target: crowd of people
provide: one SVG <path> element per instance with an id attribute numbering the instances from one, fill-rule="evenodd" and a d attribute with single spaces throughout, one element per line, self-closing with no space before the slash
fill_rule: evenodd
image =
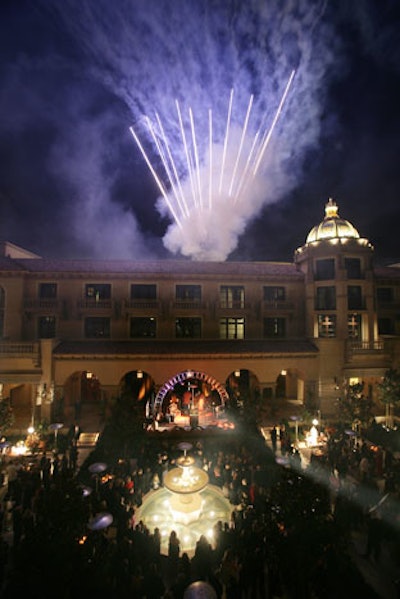
<path id="1" fill-rule="evenodd" d="M 398 542 L 398 516 L 399 474 L 397 461 L 387 451 L 381 458 L 365 443 L 358 446 L 347 434 L 329 437 L 324 459 L 312 460 L 305 468 L 292 445 L 284 444 L 284 452 L 289 459 L 283 463 L 278 458 L 279 444 L 268 447 L 258 429 L 246 429 L 233 434 L 197 438 L 192 444 L 192 452 L 198 466 L 207 470 L 210 484 L 218 486 L 233 506 L 229 522 L 219 521 L 214 528 L 212 541 L 201 535 L 192 556 L 181 550 L 177 531 L 170 532 L 167 552 L 161 552 L 160 528 L 150 529 L 135 516 L 146 494 L 162 486 L 165 473 L 174 466 L 179 453 L 179 439 L 163 436 L 140 439 L 132 456 L 115 459 L 97 447 L 78 471 L 72 448 L 76 444 L 73 438 L 63 455 L 43 453 L 35 458 L 3 458 L 5 475 L 0 515 L 0 574 L 1 596 L 7 599 L 23 593 L 44 598 L 55 593 L 62 598 L 101 596 L 137 599 L 182 599 L 189 584 L 199 580 L 208 583 L 218 599 L 256 599 L 280 597 L 335 597 L 341 594 L 343 585 L 368 599 L 378 596 L 367 584 L 349 558 L 352 531 L 366 525 L 370 532 L 365 554 L 379 560 L 379 547 L 385 536 Z M 95 525 L 97 514 L 112 515 L 112 526 Z M 95 474 L 89 466 L 99 462 L 107 464 L 106 471 Z M 385 483 L 382 489 L 377 485 L 378 475 Z M 341 568 L 342 577 L 336 575 L 336 568 Z"/>

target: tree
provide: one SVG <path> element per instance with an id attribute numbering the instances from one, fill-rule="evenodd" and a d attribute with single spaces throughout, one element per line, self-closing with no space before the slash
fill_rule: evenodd
<path id="1" fill-rule="evenodd" d="M 396 369 L 390 369 L 386 371 L 381 383 L 377 383 L 377 387 L 380 401 L 385 405 L 386 419 L 386 426 L 388 426 L 390 419 L 390 407 L 399 405 L 400 399 L 400 372 Z"/>
<path id="2" fill-rule="evenodd" d="M 13 425 L 14 421 L 14 416 L 12 408 L 8 400 L 3 398 L 0 402 L 0 436 L 3 436 L 9 428 Z"/>
<path id="3" fill-rule="evenodd" d="M 373 400 L 369 397 L 365 397 L 363 393 L 364 385 L 363 383 L 354 383 L 346 388 L 344 397 L 339 399 L 339 408 L 342 419 L 350 423 L 351 425 L 357 422 L 363 426 L 368 426 L 373 417 L 372 411 L 373 407 Z"/>

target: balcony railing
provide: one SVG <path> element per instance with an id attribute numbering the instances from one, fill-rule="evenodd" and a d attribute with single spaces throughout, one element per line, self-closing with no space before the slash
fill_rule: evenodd
<path id="1" fill-rule="evenodd" d="M 264 310 L 293 310 L 294 308 L 294 303 L 292 302 L 280 301 L 268 301 L 264 300 L 263 305 Z"/>
<path id="2" fill-rule="evenodd" d="M 4 357 L 31 357 L 35 356 L 39 354 L 39 347 L 38 343 L 30 343 L 8 342 L 0 342 L 0 354 Z"/>
<path id="3" fill-rule="evenodd" d="M 173 308 L 176 309 L 190 310 L 195 309 L 204 309 L 205 305 L 201 300 L 175 300 L 173 303 Z"/>
<path id="4" fill-rule="evenodd" d="M 220 308 L 222 309 L 226 309 L 230 310 L 233 309 L 237 310 L 239 309 L 243 310 L 247 308 L 251 308 L 249 304 L 244 302 L 244 301 L 239 300 L 237 301 L 228 301 L 230 302 L 225 301 L 221 301 L 220 304 Z"/>
<path id="5" fill-rule="evenodd" d="M 137 309 L 142 309 L 155 310 L 159 308 L 160 304 L 159 300 L 155 299 L 133 299 L 125 301 L 125 308 L 134 310 Z"/>
<path id="6" fill-rule="evenodd" d="M 384 344 L 383 340 L 377 340 L 375 341 L 348 341 L 348 350 L 353 353 L 364 352 L 382 352 L 384 349 Z"/>
<path id="7" fill-rule="evenodd" d="M 82 299 L 84 300 L 79 300 L 77 305 L 79 309 L 90 310 L 110 310 L 112 307 L 112 299 L 101 299 L 97 300 L 89 299 Z"/>
<path id="8" fill-rule="evenodd" d="M 57 311 L 60 307 L 60 300 L 52 298 L 53 299 L 40 299 L 24 299 L 24 310 L 48 310 Z"/>

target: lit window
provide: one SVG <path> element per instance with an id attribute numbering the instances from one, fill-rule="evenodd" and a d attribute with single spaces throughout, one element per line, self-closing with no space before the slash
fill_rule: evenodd
<path id="1" fill-rule="evenodd" d="M 90 299 L 97 301 L 102 300 L 106 300 L 111 298 L 111 284 L 87 284 L 85 287 L 85 298 Z"/>
<path id="2" fill-rule="evenodd" d="M 361 338 L 361 315 L 359 314 L 349 314 L 348 317 L 348 337 L 351 339 L 356 340 L 360 340 Z"/>
<path id="3" fill-rule="evenodd" d="M 220 300 L 222 308 L 244 308 L 245 300 L 244 286 L 221 286 L 220 291 Z"/>
<path id="4" fill-rule="evenodd" d="M 245 322 L 244 318 L 220 318 L 220 338 L 225 339 L 244 339 Z"/>
<path id="5" fill-rule="evenodd" d="M 322 338 L 336 337 L 336 315 L 323 315 L 319 314 L 318 317 L 318 336 Z"/>

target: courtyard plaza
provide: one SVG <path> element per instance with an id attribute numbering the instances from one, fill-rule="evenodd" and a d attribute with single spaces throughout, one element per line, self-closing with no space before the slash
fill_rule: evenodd
<path id="1" fill-rule="evenodd" d="M 309 476 L 324 480 L 330 488 L 332 514 L 336 510 L 342 495 L 352 497 L 355 501 L 362 502 L 364 495 L 368 497 L 366 505 L 359 505 L 360 511 L 365 515 L 369 513 L 384 518 L 389 511 L 389 505 L 395 501 L 397 506 L 399 491 L 398 487 L 388 492 L 386 486 L 387 472 L 372 467 L 368 484 L 364 482 L 356 460 L 344 473 L 337 469 L 335 464 L 329 464 L 328 437 L 322 433 L 316 438 L 311 436 L 306 443 L 307 435 L 299 434 L 300 415 L 295 413 L 294 405 L 288 405 L 284 419 L 279 416 L 268 416 L 264 420 L 260 429 L 266 444 L 274 452 L 276 462 L 286 469 L 296 470 Z M 352 527 L 352 537 L 351 556 L 364 579 L 375 592 L 377 598 L 390 599 L 398 599 L 400 574 L 398 548 L 394 547 L 392 542 L 381 538 L 378 551 L 375 547 L 369 554 L 369 524 L 367 518 L 362 518 L 359 525 Z M 77 472 L 88 468 L 90 457 L 95 448 L 94 441 L 98 432 L 93 430 L 93 423 L 88 419 L 82 423 L 82 430 L 78 453 Z M 12 518 L 7 501 L 8 486 L 6 477 L 1 492 L 2 500 L 5 507 L 2 535 L 3 540 L 12 548 L 14 539 Z M 104 530 L 104 536 L 110 540 L 117 538 L 116 522 L 112 521 Z M 352 435 L 346 435 L 345 445 L 352 451 L 357 442 Z M 271 431 L 276 426 L 278 433 L 275 447 L 272 442 Z M 291 444 L 284 441 L 285 435 L 280 434 L 287 426 Z M 21 463 L 29 463 L 30 457 L 21 458 Z M 397 519 L 392 525 L 400 525 Z M 280 596 L 265 594 L 265 597 Z M 167 558 L 164 551 L 164 564 Z M 365 495 L 364 490 L 369 490 Z"/>

